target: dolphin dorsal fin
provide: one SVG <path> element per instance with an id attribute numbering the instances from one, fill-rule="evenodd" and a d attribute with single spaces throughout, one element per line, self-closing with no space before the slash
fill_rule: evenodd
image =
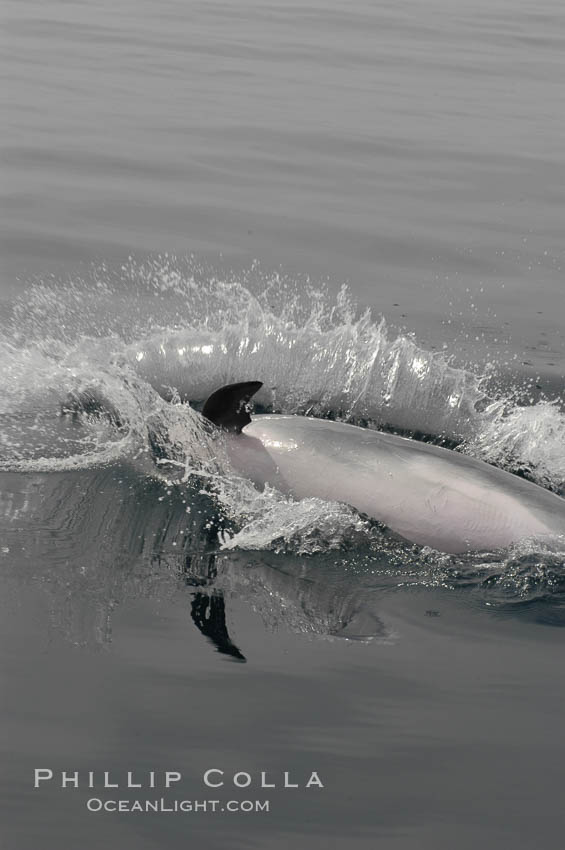
<path id="1" fill-rule="evenodd" d="M 251 398 L 264 385 L 259 381 L 252 381 L 233 384 L 222 387 L 211 394 L 204 404 L 202 411 L 203 416 L 218 426 L 235 433 L 241 433 L 242 429 L 251 422 L 248 406 Z"/>

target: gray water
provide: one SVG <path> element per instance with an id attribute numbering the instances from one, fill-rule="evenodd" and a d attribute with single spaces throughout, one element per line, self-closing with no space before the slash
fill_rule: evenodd
<path id="1" fill-rule="evenodd" d="M 563 697 L 564 554 L 525 547 L 457 559 L 403 545 L 347 508 L 255 495 L 214 468 L 214 445 L 182 401 L 197 408 L 219 384 L 261 378 L 260 409 L 340 418 L 430 438 L 526 476 L 562 495 L 565 479 L 563 264 L 565 11 L 558 2 L 400 3 L 108 2 L 5 2 L 0 11 L 1 106 L 0 215 L 0 462 L 2 754 L 1 848 L 201 847 L 447 848 L 560 846 L 563 841 Z M 92 796 L 108 799 L 270 800 L 270 812 L 90 813 L 85 805 Z M 171 790 L 124 789 L 127 770 L 144 775 L 180 770 L 183 782 Z M 252 773 L 251 788 L 206 789 L 202 775 L 209 768 Z M 315 770 L 325 787 L 260 789 L 261 770 L 281 784 L 285 770 L 302 786 Z M 81 788 L 60 789 L 60 771 L 80 771 Z M 34 768 L 51 768 L 56 779 L 33 788 Z M 119 791 L 99 789 L 103 770 L 121 779 Z M 95 770 L 95 790 L 81 780 Z"/>

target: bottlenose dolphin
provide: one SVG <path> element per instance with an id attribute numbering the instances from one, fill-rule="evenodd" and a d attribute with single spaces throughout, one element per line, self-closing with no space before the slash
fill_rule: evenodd
<path id="1" fill-rule="evenodd" d="M 267 483 L 298 499 L 313 497 L 345 503 L 385 524 L 407 541 L 448 553 L 494 550 L 531 537 L 544 542 L 565 535 L 565 500 L 535 484 L 486 463 L 440 447 L 348 424 L 294 415 L 258 415 L 250 419 L 250 400 L 263 384 L 256 381 L 229 385 L 218 390 L 209 397 L 202 410 L 203 416 L 227 432 L 230 461 L 237 472 L 261 487 Z"/>

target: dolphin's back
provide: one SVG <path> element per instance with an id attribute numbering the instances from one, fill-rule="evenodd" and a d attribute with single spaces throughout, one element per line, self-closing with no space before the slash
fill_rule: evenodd
<path id="1" fill-rule="evenodd" d="M 448 450 L 396 436 L 340 423 L 295 416 L 257 415 L 241 437 L 233 437 L 233 455 L 237 466 L 239 457 L 245 466 L 253 455 L 261 468 L 275 470 L 279 481 L 297 498 L 316 496 L 323 499 L 345 502 L 384 523 L 410 541 L 448 552 L 495 549 L 528 537 L 546 538 L 565 534 L 565 501 L 540 487 L 482 462 Z"/>

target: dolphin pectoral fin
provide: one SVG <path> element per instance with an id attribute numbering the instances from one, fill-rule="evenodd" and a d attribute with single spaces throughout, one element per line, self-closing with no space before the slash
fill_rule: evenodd
<path id="1" fill-rule="evenodd" d="M 240 433 L 244 427 L 252 421 L 249 411 L 249 404 L 251 397 L 264 385 L 259 381 L 252 381 L 233 384 L 225 386 L 217 390 L 209 396 L 204 405 L 202 411 L 203 416 L 218 426 L 235 433 Z"/>
<path id="2" fill-rule="evenodd" d="M 191 617 L 196 626 L 203 635 L 209 639 L 219 653 L 227 655 L 235 661 L 245 662 L 246 658 L 231 640 L 227 628 L 225 614 L 225 602 L 222 592 L 215 591 L 210 594 L 202 592 L 194 592 L 191 607 Z"/>

